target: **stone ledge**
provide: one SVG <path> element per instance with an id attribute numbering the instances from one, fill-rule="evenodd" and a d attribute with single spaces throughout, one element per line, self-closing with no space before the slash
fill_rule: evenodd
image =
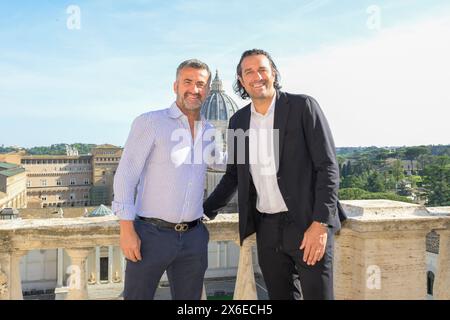
<path id="1" fill-rule="evenodd" d="M 21 250 L 46 249 L 69 246 L 88 247 L 100 245 L 112 245 L 118 243 L 119 237 L 119 225 L 117 216 L 107 216 L 105 217 L 86 217 L 64 218 L 7 220 L 0 221 L 0 247 L 2 251 Z M 386 200 L 355 200 L 353 201 L 341 201 L 349 218 L 343 225 L 342 232 L 352 231 L 357 232 L 392 232 L 405 231 L 438 230 L 450 228 L 450 216 L 445 212 L 450 211 L 448 207 L 433 208 L 429 211 L 425 206 Z M 220 214 L 214 220 L 205 222 L 210 233 L 210 241 L 239 241 L 238 214 Z"/>
<path id="2" fill-rule="evenodd" d="M 347 213 L 348 217 L 360 220 L 375 220 L 398 219 L 402 219 L 426 217 L 430 216 L 430 214 L 425 206 L 389 200 L 350 200 L 346 201 L 341 201 L 342 204 Z"/>
<path id="3" fill-rule="evenodd" d="M 438 229 L 446 229 L 450 227 L 450 215 L 440 214 L 437 212 L 445 211 L 435 207 L 432 213 L 425 206 L 389 200 L 346 200 L 341 201 L 342 205 L 348 216 L 348 220 L 344 222 L 343 229 L 350 229 L 356 232 L 378 232 L 409 231 L 414 231 Z"/>
<path id="4" fill-rule="evenodd" d="M 448 207 L 427 207 L 427 209 L 431 215 L 448 216 L 450 216 L 450 206 L 446 206 Z"/>

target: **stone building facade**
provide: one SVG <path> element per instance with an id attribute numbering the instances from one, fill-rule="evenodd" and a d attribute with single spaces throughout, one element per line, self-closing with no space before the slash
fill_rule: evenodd
<path id="1" fill-rule="evenodd" d="M 68 155 L 20 155 L 20 162 L 26 172 L 26 196 L 28 199 L 28 206 L 32 208 L 59 207 L 73 207 L 105 204 L 109 206 L 113 197 L 113 180 L 122 152 L 121 148 L 111 145 L 101 145 L 91 149 L 91 154 L 85 155 L 77 155 L 72 152 Z"/>
<path id="2" fill-rule="evenodd" d="M 92 184 L 92 157 L 89 155 L 73 156 L 49 155 L 28 155 L 22 157 L 21 162 L 27 173 L 27 194 L 29 206 L 34 208 L 76 206 L 85 206 L 90 204 L 90 191 Z"/>
<path id="3" fill-rule="evenodd" d="M 25 169 L 20 166 L 16 164 L 4 162 L 0 162 L 0 210 L 4 208 L 24 208 L 27 206 L 26 185 L 26 176 Z"/>
<path id="4" fill-rule="evenodd" d="M 91 205 L 111 204 L 113 197 L 113 184 L 114 176 L 118 166 L 122 153 L 122 149 L 112 145 L 104 144 L 92 149 L 92 176 L 93 176 L 91 192 Z"/>

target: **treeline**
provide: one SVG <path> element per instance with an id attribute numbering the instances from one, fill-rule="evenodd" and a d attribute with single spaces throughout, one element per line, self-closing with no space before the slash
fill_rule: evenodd
<path id="1" fill-rule="evenodd" d="M 12 152 L 17 151 L 17 149 L 12 147 L 4 147 L 4 145 L 1 145 L 0 148 L 0 154 L 4 153 L 8 153 Z"/>
<path id="2" fill-rule="evenodd" d="M 348 200 L 357 199 L 387 199 L 418 203 L 430 206 L 450 206 L 450 146 L 420 146 L 418 147 L 383 148 L 372 147 L 366 148 L 341 148 L 337 150 L 341 177 L 341 183 L 340 198 Z"/>
<path id="3" fill-rule="evenodd" d="M 450 145 L 431 145 L 429 146 L 400 147 L 387 147 L 381 148 L 373 146 L 371 147 L 340 147 L 336 148 L 336 153 L 340 156 L 347 157 L 356 156 L 364 154 L 371 155 L 381 155 L 381 156 L 389 154 L 390 156 L 397 157 L 403 157 L 407 151 L 414 153 L 418 150 L 422 150 L 426 149 L 430 155 L 440 156 L 441 155 L 446 155 L 450 156 Z"/>
<path id="4" fill-rule="evenodd" d="M 53 144 L 50 146 L 43 146 L 28 148 L 24 148 L 16 149 L 18 148 L 0 146 L 0 153 L 7 153 L 15 151 L 23 150 L 27 152 L 27 154 L 34 155 L 66 155 L 66 144 L 60 144 Z M 96 144 L 91 144 L 75 143 L 73 144 L 69 144 L 69 146 L 78 150 L 79 154 L 87 154 L 91 153 L 91 149 L 96 146 Z"/>

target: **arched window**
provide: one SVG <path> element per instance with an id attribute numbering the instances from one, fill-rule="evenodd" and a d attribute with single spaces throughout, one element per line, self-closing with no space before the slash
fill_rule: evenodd
<path id="1" fill-rule="evenodd" d="M 427 271 L 427 294 L 429 295 L 433 295 L 433 290 L 434 280 L 435 276 L 433 272 L 429 271 Z"/>

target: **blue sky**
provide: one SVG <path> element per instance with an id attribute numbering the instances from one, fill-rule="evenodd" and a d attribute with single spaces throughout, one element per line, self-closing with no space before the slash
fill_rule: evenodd
<path id="1" fill-rule="evenodd" d="M 450 5 L 447 1 L 401 0 L 379 1 L 295 1 L 279 0 L 276 4 L 265 1 L 224 1 L 202 0 L 180 1 L 111 1 L 101 0 L 79 1 L 2 1 L 0 5 L 0 111 L 1 122 L 0 144 L 25 146 L 48 145 L 55 143 L 108 143 L 123 145 L 133 119 L 143 112 L 167 107 L 174 99 L 172 88 L 176 66 L 183 60 L 194 57 L 205 61 L 214 69 L 219 69 L 226 91 L 242 105 L 231 90 L 236 65 L 243 50 L 258 47 L 270 52 L 281 70 L 286 91 L 311 94 L 319 100 L 330 121 L 337 146 L 379 145 L 408 145 L 450 143 L 450 136 L 445 119 L 449 119 L 450 95 L 441 84 L 450 76 L 449 62 L 445 57 L 450 51 L 446 43 L 450 37 Z M 67 29 L 67 20 L 72 17 L 66 11 L 70 4 L 80 8 L 80 29 Z M 380 10 L 380 30 L 369 28 L 366 23 L 372 16 L 366 10 L 373 4 Z M 421 41 L 426 41 L 428 50 L 421 50 Z M 372 70 L 365 74 L 359 72 L 367 67 Z M 407 47 L 412 49 L 406 52 L 408 59 L 402 57 Z M 422 96 L 413 97 L 416 92 L 422 92 Z"/>

